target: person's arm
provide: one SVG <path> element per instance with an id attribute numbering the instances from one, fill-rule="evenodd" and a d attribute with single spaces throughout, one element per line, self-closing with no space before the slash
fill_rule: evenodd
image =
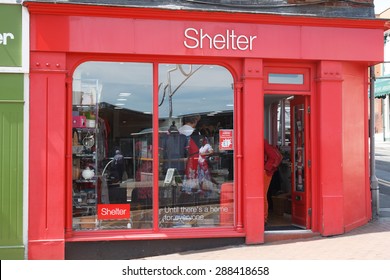
<path id="1" fill-rule="evenodd" d="M 266 159 L 265 163 L 264 164 L 264 168 L 269 175 L 273 175 L 271 174 L 277 169 L 278 165 L 278 158 L 279 156 L 275 153 L 277 153 L 276 148 L 275 148 L 269 144 L 265 139 L 264 142 L 264 152 Z"/>

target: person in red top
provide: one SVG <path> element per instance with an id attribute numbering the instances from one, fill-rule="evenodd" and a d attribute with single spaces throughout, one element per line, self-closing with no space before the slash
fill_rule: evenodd
<path id="1" fill-rule="evenodd" d="M 264 222 L 267 223 L 268 219 L 268 205 L 267 194 L 273 174 L 278 168 L 278 167 L 282 160 L 282 156 L 277 148 L 274 147 L 270 145 L 266 139 L 264 139 Z"/>

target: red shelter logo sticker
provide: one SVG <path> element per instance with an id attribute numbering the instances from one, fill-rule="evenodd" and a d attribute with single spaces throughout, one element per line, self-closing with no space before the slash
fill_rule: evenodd
<path id="1" fill-rule="evenodd" d="M 223 129 L 219 130 L 219 150 L 233 150 L 233 130 L 229 129 Z"/>
<path id="2" fill-rule="evenodd" d="M 101 220 L 105 220 L 124 219 L 130 219 L 130 204 L 98 204 L 98 219 Z"/>

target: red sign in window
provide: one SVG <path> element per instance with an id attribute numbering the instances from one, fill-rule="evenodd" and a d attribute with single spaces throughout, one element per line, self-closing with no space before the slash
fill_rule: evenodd
<path id="1" fill-rule="evenodd" d="M 233 130 L 229 129 L 223 129 L 219 130 L 219 141 L 220 139 L 219 146 L 219 150 L 232 150 L 233 148 Z"/>
<path id="2" fill-rule="evenodd" d="M 101 220 L 126 219 L 130 219 L 130 204 L 98 204 L 98 219 Z"/>

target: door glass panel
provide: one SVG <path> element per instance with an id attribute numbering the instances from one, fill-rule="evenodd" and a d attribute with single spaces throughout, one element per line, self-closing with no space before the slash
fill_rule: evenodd
<path id="1" fill-rule="evenodd" d="M 233 140 L 234 129 L 233 122 L 234 97 L 232 87 L 233 81 L 231 75 L 225 68 L 214 65 L 194 65 L 160 64 L 159 69 L 159 159 L 160 163 L 159 176 L 159 226 L 163 228 L 203 227 L 232 226 L 234 221 L 233 180 L 234 171 L 233 164 L 234 145 Z"/>
<path id="2" fill-rule="evenodd" d="M 304 192 L 304 174 L 305 168 L 304 164 L 305 160 L 304 147 L 304 106 L 302 103 L 297 105 L 293 106 L 293 110 L 294 114 L 293 118 L 294 124 L 294 165 L 294 174 L 295 178 L 294 183 L 294 187 L 295 191 L 300 192 Z"/>
<path id="3" fill-rule="evenodd" d="M 291 133 L 290 124 L 290 106 L 289 99 L 287 98 L 283 98 L 278 102 L 277 123 L 278 146 L 282 146 L 282 147 L 291 145 L 290 144 L 290 131 Z"/>
<path id="4" fill-rule="evenodd" d="M 72 213 L 74 230 L 152 228 L 153 217 L 152 212 L 152 164 L 153 160 L 152 151 L 152 101 L 152 63 L 86 62 L 80 65 L 74 72 L 73 81 L 72 131 L 73 167 L 72 193 L 73 201 Z"/>

